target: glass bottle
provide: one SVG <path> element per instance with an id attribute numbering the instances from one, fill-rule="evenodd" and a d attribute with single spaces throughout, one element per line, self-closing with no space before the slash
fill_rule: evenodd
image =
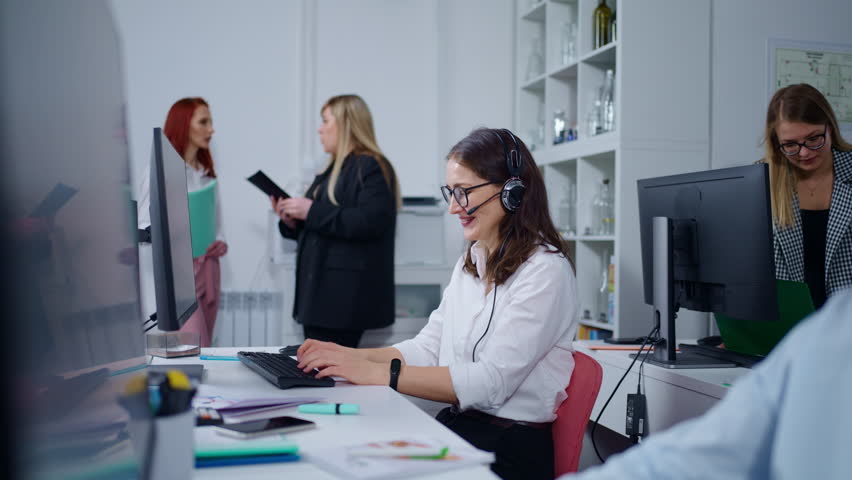
<path id="1" fill-rule="evenodd" d="M 601 262 L 603 265 L 601 277 L 601 283 L 598 290 L 598 320 L 603 323 L 607 323 L 608 319 L 609 287 L 609 265 L 606 263 L 610 256 L 607 251 L 605 252 Z"/>
<path id="2" fill-rule="evenodd" d="M 616 14 L 615 10 L 612 14 L 611 18 L 610 29 L 610 38 L 613 42 L 617 41 L 617 27 Z"/>
<path id="3" fill-rule="evenodd" d="M 574 235 L 574 229 L 575 221 L 574 217 L 575 213 L 575 187 L 573 182 L 569 181 L 565 187 L 564 196 L 559 203 L 558 210 L 558 220 L 560 229 L 564 235 L 570 236 Z"/>
<path id="4" fill-rule="evenodd" d="M 576 24 L 568 22 L 564 22 L 562 26 L 560 35 L 561 37 L 561 61 L 562 65 L 567 65 L 574 61 L 576 53 Z"/>
<path id="5" fill-rule="evenodd" d="M 541 39 L 538 37 L 533 37 L 530 42 L 530 50 L 528 55 L 528 59 L 526 75 L 526 80 L 528 81 L 540 75 L 544 72 L 544 63 Z"/>
<path id="6" fill-rule="evenodd" d="M 559 109 L 554 112 L 553 119 L 553 125 L 554 131 L 553 144 L 557 144 L 561 143 L 565 141 L 566 126 L 565 115 L 563 110 Z"/>
<path id="7" fill-rule="evenodd" d="M 606 0 L 599 0 L 598 5 L 594 11 L 593 16 L 593 48 L 596 49 L 606 45 L 610 40 L 610 25 L 612 12 L 606 4 Z"/>
<path id="8" fill-rule="evenodd" d="M 614 71 L 611 69 L 606 69 L 605 80 L 602 96 L 602 130 L 607 132 L 614 130 Z"/>
<path id="9" fill-rule="evenodd" d="M 603 179 L 601 183 L 598 187 L 598 192 L 594 197 L 592 202 L 593 216 L 591 235 L 609 235 L 613 233 L 611 229 L 614 223 L 613 213 L 612 204 L 613 206 L 612 196 L 609 179 Z"/>
<path id="10" fill-rule="evenodd" d="M 599 235 L 610 235 L 614 234 L 614 211 L 613 190 L 611 187 L 609 179 L 604 179 L 602 183 L 600 209 L 600 216 Z"/>

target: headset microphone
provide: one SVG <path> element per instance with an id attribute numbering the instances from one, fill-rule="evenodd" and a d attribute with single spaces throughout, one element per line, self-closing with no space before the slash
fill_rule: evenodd
<path id="1" fill-rule="evenodd" d="M 494 195 L 493 195 L 483 202 L 476 206 L 468 210 L 464 210 L 467 215 L 471 215 L 475 212 L 480 208 L 493 199 L 501 194 L 501 192 L 497 191 L 499 192 Z"/>

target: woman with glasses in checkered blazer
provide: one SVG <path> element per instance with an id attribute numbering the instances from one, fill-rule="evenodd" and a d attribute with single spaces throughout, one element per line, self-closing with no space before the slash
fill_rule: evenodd
<path id="1" fill-rule="evenodd" d="M 766 151 L 765 161 L 769 164 L 772 207 L 774 220 L 774 247 L 777 278 L 808 283 L 814 303 L 817 309 L 830 297 L 842 289 L 852 287 L 852 146 L 841 136 L 832 107 L 818 90 L 806 83 L 782 88 L 775 93 L 768 107 L 764 139 Z"/>

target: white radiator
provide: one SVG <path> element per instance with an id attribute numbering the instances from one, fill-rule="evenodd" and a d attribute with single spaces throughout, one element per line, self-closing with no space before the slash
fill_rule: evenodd
<path id="1" fill-rule="evenodd" d="M 271 346 L 280 345 L 282 340 L 283 306 L 283 296 L 281 292 L 263 291 L 228 291 L 222 293 L 219 311 L 213 337 L 213 346 L 221 347 L 236 346 Z"/>

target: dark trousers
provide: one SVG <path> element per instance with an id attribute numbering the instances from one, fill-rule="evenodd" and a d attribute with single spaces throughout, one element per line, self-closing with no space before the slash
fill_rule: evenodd
<path id="1" fill-rule="evenodd" d="M 332 329 L 323 327 L 309 326 L 305 325 L 303 327 L 305 339 L 309 338 L 324 341 L 333 342 L 346 347 L 357 348 L 364 331 L 365 330 L 356 330 Z"/>
<path id="2" fill-rule="evenodd" d="M 554 479 L 554 459 L 552 433 L 551 428 L 539 429 L 527 426 L 515 425 L 508 427 L 494 425 L 476 418 L 472 418 L 459 413 L 448 407 L 439 412 L 436 419 L 479 449 L 495 453 L 495 461 L 491 466 L 492 471 L 505 480 L 521 479 L 526 480 L 548 479 Z"/>

